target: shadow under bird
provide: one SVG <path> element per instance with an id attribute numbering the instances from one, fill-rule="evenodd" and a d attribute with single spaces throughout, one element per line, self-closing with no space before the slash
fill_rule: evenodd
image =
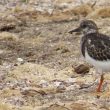
<path id="1" fill-rule="evenodd" d="M 99 33 L 98 29 L 99 29 L 94 21 L 90 20 L 84 20 L 80 23 L 79 27 L 73 30 L 69 31 L 70 35 L 71 34 L 74 32 L 81 32 L 82 30 L 83 34 L 83 35 L 81 39 L 81 50 L 82 54 L 86 61 L 95 67 L 97 74 L 98 72 L 101 76 L 99 84 L 97 90 L 97 92 L 101 92 L 101 88 L 104 80 L 104 73 L 106 72 L 110 72 L 110 37 L 101 33 Z"/>

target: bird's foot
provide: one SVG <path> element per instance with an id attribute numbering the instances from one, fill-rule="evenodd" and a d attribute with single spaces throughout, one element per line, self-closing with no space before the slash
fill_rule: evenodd
<path id="1" fill-rule="evenodd" d="M 101 92 L 102 85 L 104 81 L 104 76 L 102 74 L 100 80 L 98 87 L 96 91 L 99 92 Z"/>

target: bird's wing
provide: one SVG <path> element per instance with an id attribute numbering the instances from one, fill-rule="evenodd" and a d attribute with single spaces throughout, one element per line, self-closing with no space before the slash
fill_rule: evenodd
<path id="1" fill-rule="evenodd" d="M 90 56 L 91 57 L 94 59 L 101 61 L 106 60 L 110 60 L 110 38 L 109 37 L 102 34 L 98 34 L 98 37 L 97 35 L 89 36 L 86 42 L 86 46 L 88 53 Z"/>

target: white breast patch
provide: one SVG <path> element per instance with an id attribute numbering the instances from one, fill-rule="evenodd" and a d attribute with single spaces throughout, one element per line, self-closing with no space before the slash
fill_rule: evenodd
<path id="1" fill-rule="evenodd" d="M 89 55 L 88 53 L 86 49 L 85 52 L 85 60 L 89 63 L 94 66 L 99 73 L 106 72 L 110 72 L 110 60 L 106 61 L 100 61 L 96 60 L 89 56 Z"/>

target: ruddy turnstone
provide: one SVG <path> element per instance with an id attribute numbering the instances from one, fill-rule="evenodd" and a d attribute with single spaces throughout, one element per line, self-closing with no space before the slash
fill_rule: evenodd
<path id="1" fill-rule="evenodd" d="M 87 62 L 94 66 L 97 72 L 101 74 L 100 82 L 97 89 L 97 92 L 100 92 L 101 91 L 101 87 L 104 80 L 104 72 L 110 72 L 110 37 L 101 33 L 98 32 L 98 28 L 94 21 L 90 20 L 84 20 L 79 24 L 81 25 L 77 28 L 73 30 L 69 31 L 69 33 L 78 32 L 82 31 L 84 35 L 83 36 L 81 40 L 81 50 L 82 54 Z"/>

